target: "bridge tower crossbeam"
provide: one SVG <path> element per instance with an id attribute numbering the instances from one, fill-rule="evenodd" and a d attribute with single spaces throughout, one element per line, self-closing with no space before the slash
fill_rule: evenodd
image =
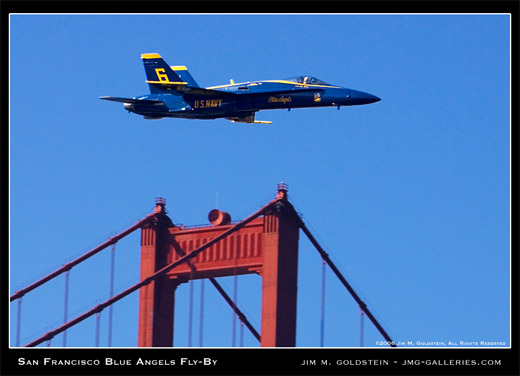
<path id="1" fill-rule="evenodd" d="M 172 269 L 164 276 L 141 288 L 140 293 L 138 347 L 173 347 L 174 298 L 176 289 L 180 284 L 193 279 L 209 278 L 256 273 L 262 277 L 261 347 L 295 347 L 296 328 L 298 244 L 300 220 L 296 212 L 287 199 L 287 186 L 281 183 L 278 187 L 278 194 L 268 211 L 222 239 L 200 253 L 188 263 L 183 263 Z M 215 225 L 193 228 L 176 227 L 167 216 L 164 201 L 158 201 L 155 211 L 160 214 L 159 219 L 150 223 L 142 229 L 141 254 L 141 280 L 145 279 L 165 266 L 174 262 L 189 254 L 233 227 L 228 221 L 214 221 Z"/>

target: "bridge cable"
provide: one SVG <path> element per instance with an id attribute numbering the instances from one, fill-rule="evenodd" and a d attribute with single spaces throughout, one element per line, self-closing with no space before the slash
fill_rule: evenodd
<path id="1" fill-rule="evenodd" d="M 19 347 L 20 345 L 21 325 L 22 304 L 22 299 L 21 297 L 18 301 L 17 321 L 16 328 L 16 346 Z"/>
<path id="2" fill-rule="evenodd" d="M 364 312 L 362 308 L 360 306 L 360 347 L 364 347 Z"/>
<path id="3" fill-rule="evenodd" d="M 188 298 L 188 314 L 187 337 L 187 347 L 192 347 L 192 339 L 193 317 L 193 312 L 194 290 L 194 273 L 196 270 L 196 268 L 191 261 L 186 261 L 187 264 L 190 270 L 189 276 L 188 289 L 189 293 Z M 186 252 L 175 245 L 177 244 L 171 241 L 170 242 L 177 254 L 181 257 L 186 256 Z M 199 343 L 202 342 L 200 331 L 199 332 Z M 199 319 L 202 320 L 202 316 L 199 316 Z M 203 303 L 201 300 L 201 306 Z M 199 327 L 201 324 L 199 322 Z M 202 300 L 202 293 L 201 298 Z"/>
<path id="4" fill-rule="evenodd" d="M 62 322 L 66 323 L 68 320 L 68 312 L 69 292 L 69 284 L 70 270 L 65 271 L 65 280 L 64 301 L 64 321 Z M 67 336 L 67 332 L 65 331 L 64 330 L 63 337 L 63 347 L 66 347 Z"/>
<path id="5" fill-rule="evenodd" d="M 200 284 L 200 301 L 199 322 L 199 347 L 203 347 L 203 325 L 204 319 L 203 321 L 204 315 L 204 279 L 200 279 L 201 283 Z"/>
<path id="6" fill-rule="evenodd" d="M 110 274 L 109 291 L 109 298 L 112 298 L 114 294 L 114 287 L 115 265 L 115 250 L 116 244 L 114 243 L 111 248 Z M 107 346 L 111 348 L 112 342 L 112 334 L 113 312 L 113 306 L 110 304 L 108 312 L 108 335 Z"/>
<path id="7" fill-rule="evenodd" d="M 243 347 L 244 345 L 244 341 L 243 343 L 244 337 L 244 324 L 242 321 L 240 324 L 240 347 Z"/>
<path id="8" fill-rule="evenodd" d="M 351 295 L 375 326 L 381 334 L 388 342 L 392 347 L 396 347 L 395 343 L 392 340 L 376 319 L 369 310 L 366 305 L 357 294 L 350 285 L 332 261 L 328 255 L 319 244 L 307 228 L 304 222 L 300 219 L 300 227 L 322 257 L 327 263 L 331 269 Z"/>
<path id="9" fill-rule="evenodd" d="M 53 272 L 28 286 L 16 292 L 10 296 L 10 302 L 20 298 L 24 295 L 61 274 L 69 270 L 73 267 L 91 257 L 107 247 L 115 243 L 120 239 L 128 235 L 137 229 L 140 228 L 152 220 L 156 215 L 156 213 L 152 213 L 147 216 L 129 228 L 117 235 L 111 238 L 104 243 L 65 265 Z"/>
<path id="10" fill-rule="evenodd" d="M 33 341 L 25 345 L 25 347 L 33 347 L 51 338 L 69 328 L 81 322 L 87 318 L 113 304 L 154 281 L 176 267 L 194 258 L 199 254 L 224 238 L 246 226 L 250 222 L 270 210 L 282 200 L 276 199 L 270 202 L 245 219 L 229 228 L 220 235 L 214 238 L 193 251 L 174 262 L 165 266 L 151 275 L 104 302 L 75 318 L 63 325 L 47 333 Z M 147 217 L 136 224 L 134 230 L 139 223 L 140 227 L 146 219 L 148 221 L 156 215 L 152 214 Z M 261 338 L 255 330 L 254 333 L 258 340 Z M 126 230 L 128 235 L 130 229 Z M 19 295 L 13 298 L 19 298 Z"/>
<path id="11" fill-rule="evenodd" d="M 242 324 L 248 328 L 258 341 L 260 341 L 260 336 L 258 333 L 238 307 L 228 295 L 225 291 L 216 280 L 214 277 L 208 277 L 210 281 L 221 295 L 234 311 L 236 315 L 240 320 Z M 201 285 L 201 304 L 200 321 L 199 342 L 201 348 L 202 346 L 203 310 L 203 285 Z M 174 242 L 170 241 L 170 243 L 174 248 L 174 249 L 180 257 L 184 257 L 188 254 L 183 250 Z M 187 261 L 187 264 L 190 269 L 190 275 L 197 270 L 191 261 Z M 202 278 L 201 281 L 205 281 Z M 235 269 L 237 266 L 235 264 Z"/>
<path id="12" fill-rule="evenodd" d="M 193 298 L 194 292 L 193 294 L 194 289 L 193 272 L 193 271 L 190 272 L 189 291 L 189 298 L 188 319 L 188 347 L 192 347 L 192 336 L 193 316 Z"/>
<path id="13" fill-rule="evenodd" d="M 233 303 L 236 308 L 237 306 L 238 284 L 238 259 L 240 254 L 240 250 L 239 243 L 237 245 L 237 251 L 235 257 L 234 267 L 233 274 L 234 274 L 233 279 Z M 232 347 L 236 347 L 236 326 L 237 316 L 234 311 L 233 313 L 232 320 Z"/>
<path id="14" fill-rule="evenodd" d="M 237 316 L 234 311 L 233 313 L 232 320 L 232 347 L 236 347 L 236 332 Z M 233 303 L 236 307 L 237 306 L 237 302 L 238 284 L 238 276 L 236 273 L 233 277 Z"/>
<path id="15" fill-rule="evenodd" d="M 326 265 L 325 260 L 322 259 L 322 270 L 321 291 L 321 310 L 320 331 L 320 347 L 324 347 L 325 319 L 325 294 L 326 290 L 325 286 L 326 280 Z"/>
<path id="16" fill-rule="evenodd" d="M 260 341 L 260 335 L 247 319 L 237 306 L 234 304 L 232 300 L 229 296 L 218 283 L 214 278 L 209 278 L 210 281 L 223 297 L 226 301 L 231 307 L 239 318 L 250 331 L 257 340 Z"/>
<path id="17" fill-rule="evenodd" d="M 95 347 L 99 347 L 100 339 L 100 322 L 101 312 L 97 312 L 95 320 L 96 320 L 95 331 Z"/>

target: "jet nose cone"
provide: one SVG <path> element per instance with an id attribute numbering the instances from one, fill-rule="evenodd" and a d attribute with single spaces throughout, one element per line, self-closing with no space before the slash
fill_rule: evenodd
<path id="1" fill-rule="evenodd" d="M 368 93 L 364 93 L 363 100 L 365 100 L 367 104 L 372 103 L 373 103 L 377 102 L 381 100 L 380 98 L 374 95 Z"/>
<path id="2" fill-rule="evenodd" d="M 357 91 L 352 90 L 351 95 L 350 93 L 352 101 L 356 104 L 368 104 L 377 102 L 381 100 L 380 98 L 374 95 L 365 92 Z"/>

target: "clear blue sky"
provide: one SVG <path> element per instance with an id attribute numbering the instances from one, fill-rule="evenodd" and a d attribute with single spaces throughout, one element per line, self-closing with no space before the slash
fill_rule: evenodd
<path id="1" fill-rule="evenodd" d="M 10 292 L 15 292 L 122 231 L 152 211 L 155 197 L 166 197 L 168 213 L 175 223 L 206 224 L 208 212 L 217 205 L 236 219 L 243 219 L 274 197 L 279 181 L 287 182 L 291 201 L 394 341 L 496 341 L 510 344 L 510 18 L 505 15 L 252 15 L 100 15 L 12 15 L 10 23 Z M 171 65 L 185 65 L 202 87 L 244 81 L 311 75 L 331 83 L 378 95 L 382 102 L 358 107 L 259 112 L 256 119 L 273 121 L 272 125 L 233 124 L 225 120 L 208 121 L 169 119 L 150 121 L 126 112 L 121 105 L 98 100 L 99 95 L 130 97 L 148 93 L 140 54 L 159 53 Z M 320 340 L 321 259 L 302 233 L 300 243 L 298 326 L 297 346 L 316 347 Z M 360 327 L 359 307 L 328 270 L 325 346 L 359 347 Z M 63 276 L 23 298 L 21 345 L 26 343 L 63 323 Z M 109 249 L 71 271 L 69 319 L 108 298 Z M 231 346 L 232 312 L 209 283 L 205 283 L 204 346 Z M 116 246 L 116 293 L 139 280 L 139 231 Z M 133 347 L 137 342 L 137 292 L 114 305 L 114 346 Z M 261 279 L 257 275 L 238 279 L 238 303 L 260 331 Z M 177 293 L 175 346 L 187 346 L 188 285 L 181 286 Z M 90 318 L 67 333 L 67 345 L 81 347 L 95 345 L 95 318 Z M 198 345 L 200 280 L 195 282 L 193 345 Z M 365 317 L 364 345 L 376 347 L 381 337 Z M 101 346 L 106 345 L 107 312 L 101 314 Z M 11 304 L 11 342 L 13 346 L 17 304 Z M 244 335 L 245 346 L 258 346 L 246 329 Z M 221 281 L 231 294 L 233 278 Z M 51 341 L 54 347 L 62 344 L 62 335 Z"/>

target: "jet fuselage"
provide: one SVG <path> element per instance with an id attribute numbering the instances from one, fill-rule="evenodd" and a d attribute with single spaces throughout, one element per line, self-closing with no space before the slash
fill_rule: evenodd
<path id="1" fill-rule="evenodd" d="M 285 109 L 333 106 L 337 107 L 367 104 L 377 102 L 380 98 L 364 92 L 329 84 L 310 76 L 302 76 L 281 80 L 274 80 L 256 81 L 201 88 L 196 83 L 184 66 L 169 67 L 158 54 L 144 54 L 142 57 L 152 93 L 132 98 L 102 97 L 100 98 L 124 103 L 125 109 L 149 119 L 168 118 L 208 119 L 225 118 L 235 122 L 258 123 L 254 118 L 256 112 L 262 110 Z"/>

